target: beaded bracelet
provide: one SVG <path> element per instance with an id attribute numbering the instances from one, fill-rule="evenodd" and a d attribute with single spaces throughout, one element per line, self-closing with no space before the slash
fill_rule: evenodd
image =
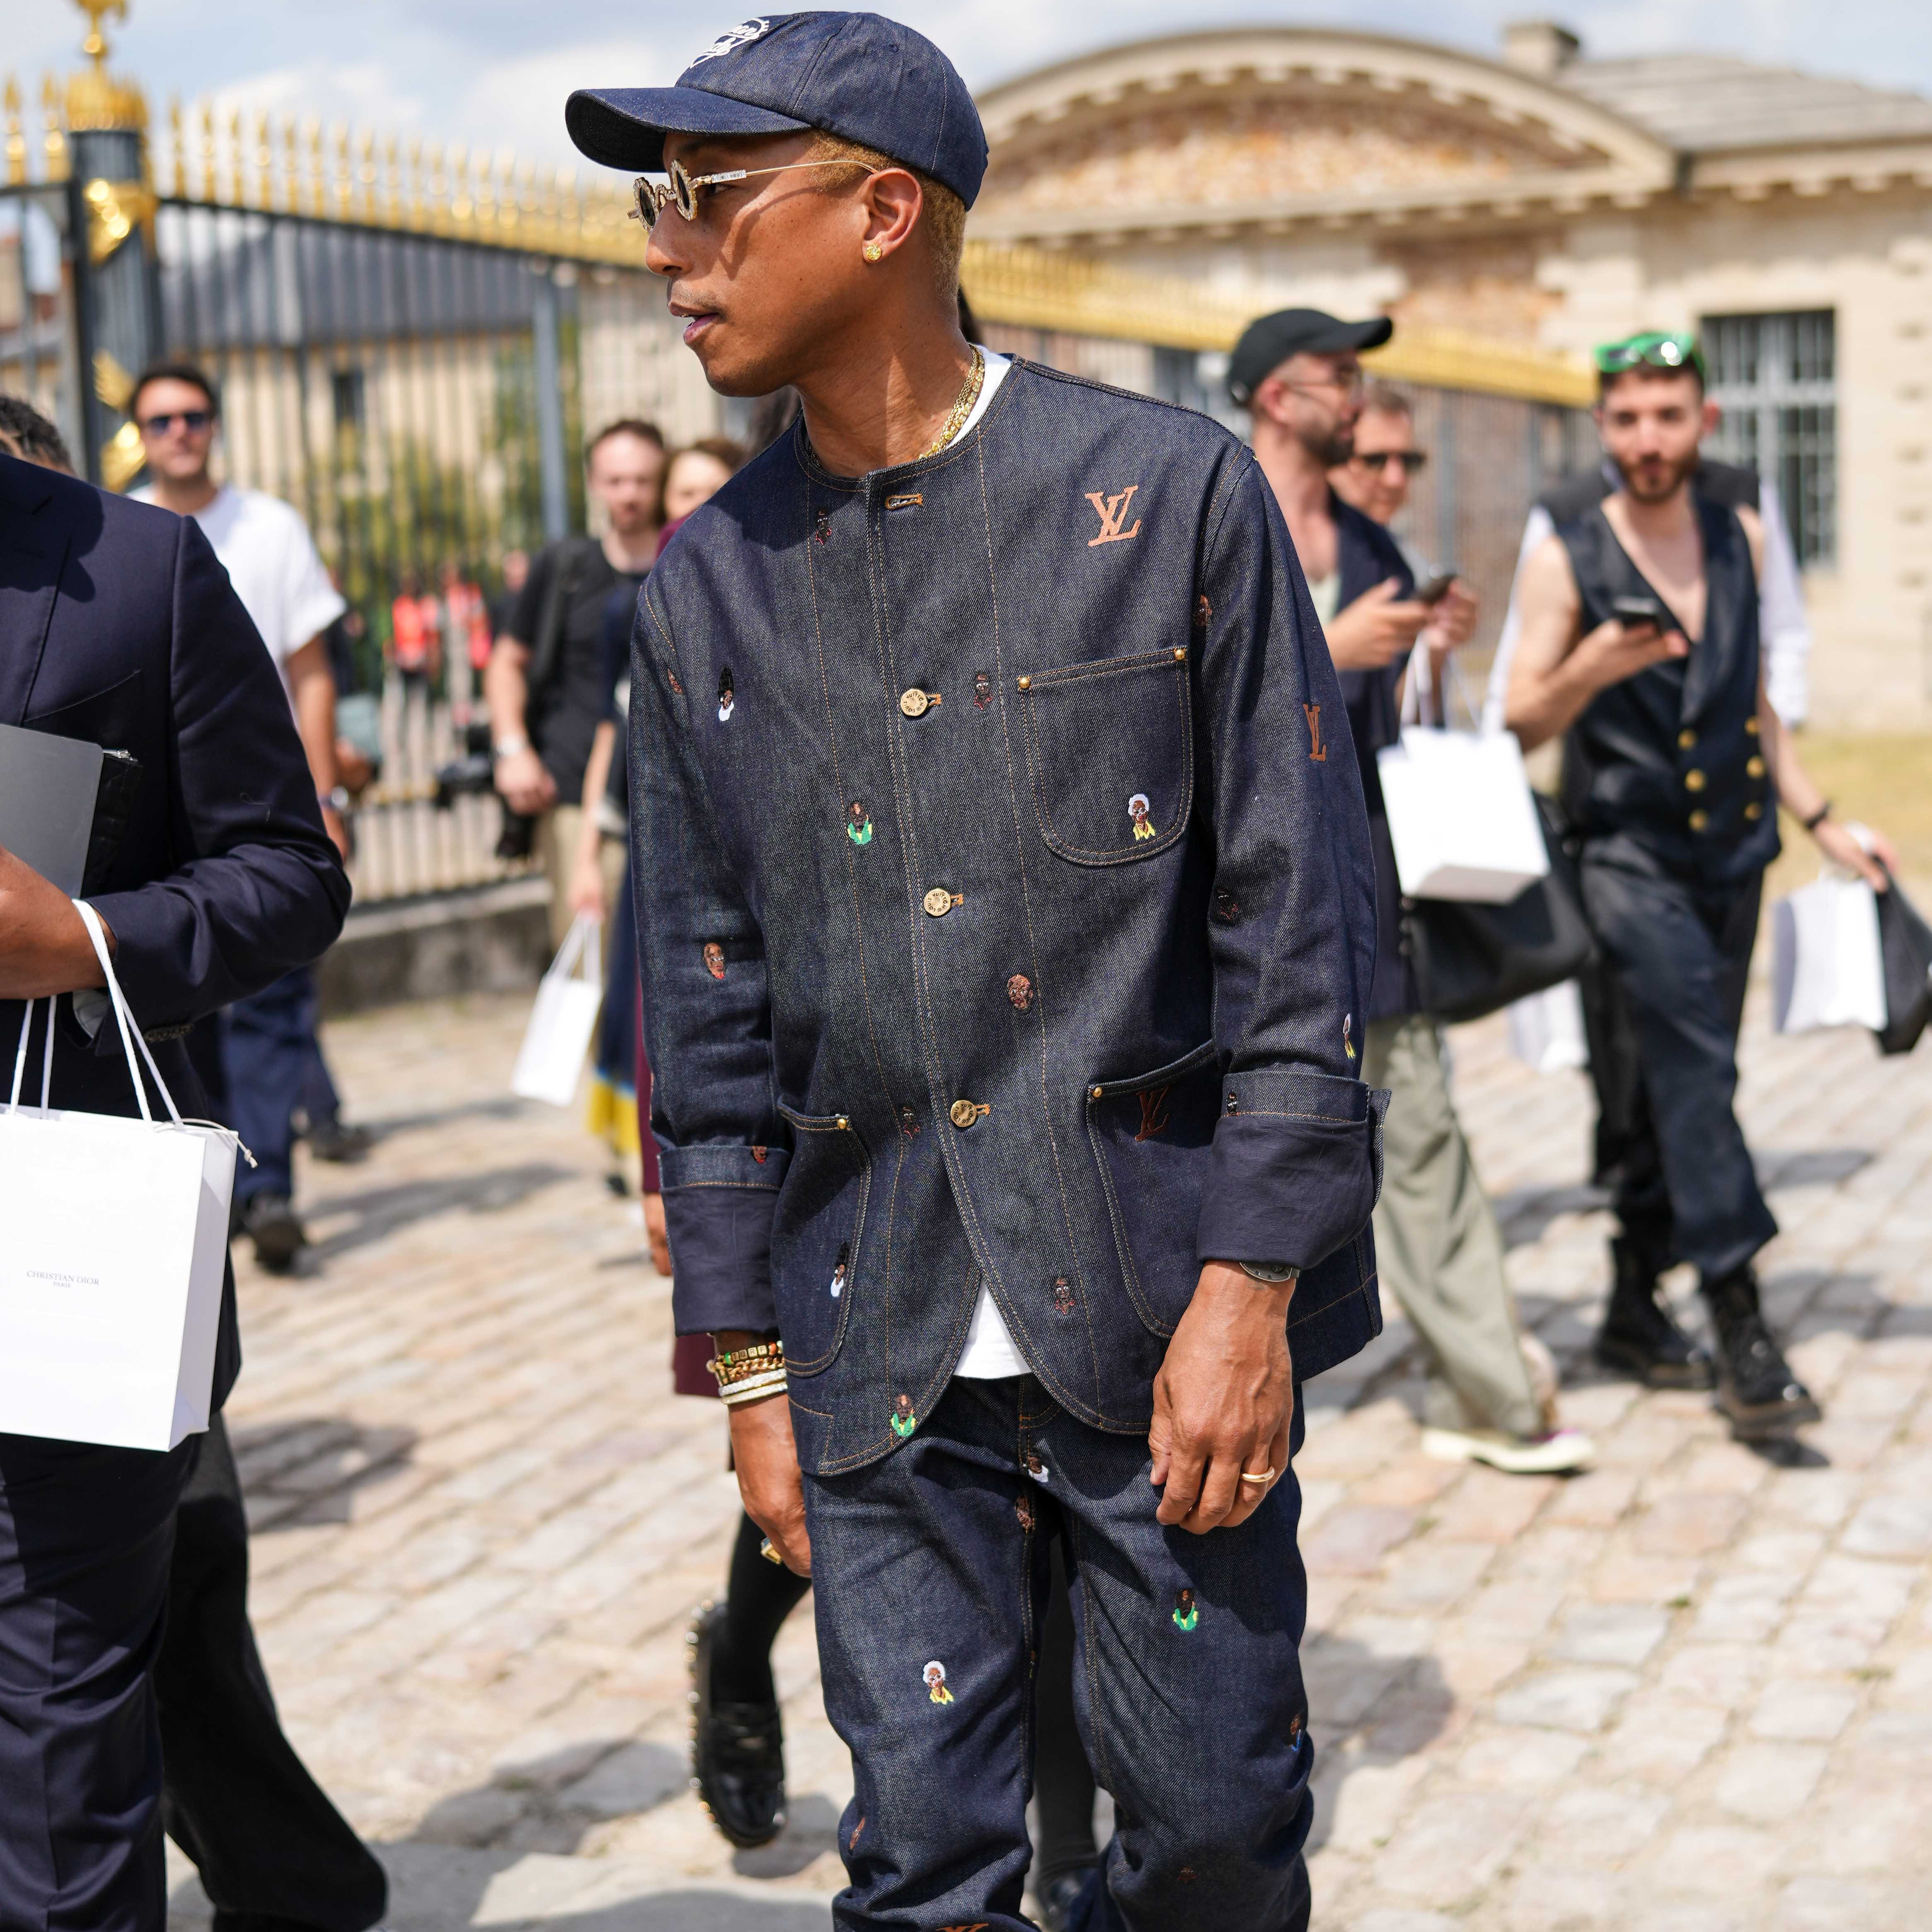
<path id="1" fill-rule="evenodd" d="M 775 1370 L 782 1373 L 784 1365 L 782 1342 L 764 1342 L 737 1349 L 721 1352 L 709 1360 L 706 1365 L 722 1392 L 749 1378 Z"/>

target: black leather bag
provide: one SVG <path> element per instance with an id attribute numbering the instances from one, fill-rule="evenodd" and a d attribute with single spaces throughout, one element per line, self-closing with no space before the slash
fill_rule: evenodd
<path id="1" fill-rule="evenodd" d="M 1887 1006 L 1887 1024 L 1876 1036 L 1882 1054 L 1892 1055 L 1910 1052 L 1932 1018 L 1932 930 L 1888 873 L 1891 890 L 1876 896 L 1882 968 Z"/>
<path id="2" fill-rule="evenodd" d="M 1420 899 L 1403 901 L 1402 946 L 1414 972 L 1420 1010 L 1441 1022 L 1454 1023 L 1480 1018 L 1519 999 L 1574 978 L 1595 958 L 1594 944 L 1582 911 L 1576 866 L 1564 844 L 1564 827 L 1558 803 L 1540 794 L 1534 797 L 1551 872 L 1504 904 Z"/>

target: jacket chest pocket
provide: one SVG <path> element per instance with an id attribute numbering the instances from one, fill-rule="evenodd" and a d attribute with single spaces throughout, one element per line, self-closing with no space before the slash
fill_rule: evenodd
<path id="1" fill-rule="evenodd" d="M 794 1144 L 773 1219 L 771 1239 L 772 1280 L 788 1368 L 794 1375 L 808 1376 L 822 1371 L 836 1355 L 861 1270 L 864 1226 L 872 1172 L 870 1156 L 856 1130 L 846 1115 L 803 1115 L 780 1103 L 778 1110 L 794 1130 Z"/>
<path id="2" fill-rule="evenodd" d="M 1114 866 L 1154 856 L 1184 836 L 1190 811 L 1192 782 L 1192 738 L 1186 649 L 1178 647 L 1123 658 L 1090 662 L 1022 676 L 1017 681 L 1036 814 L 1043 842 L 1058 856 L 1083 866 Z"/>

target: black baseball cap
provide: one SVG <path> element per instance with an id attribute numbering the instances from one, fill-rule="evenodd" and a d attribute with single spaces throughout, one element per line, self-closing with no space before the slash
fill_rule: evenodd
<path id="1" fill-rule="evenodd" d="M 1259 317 L 1245 328 L 1232 355 L 1228 374 L 1228 392 L 1235 404 L 1245 407 L 1250 404 L 1255 388 L 1280 364 L 1298 352 L 1333 353 L 1376 348 L 1390 340 L 1394 322 L 1387 316 L 1352 322 L 1316 310 L 1293 308 Z"/>
<path id="2" fill-rule="evenodd" d="M 877 150 L 943 184 L 971 206 L 987 167 L 988 145 L 975 103 L 957 70 L 934 44 L 910 28 L 873 13 L 818 11 L 756 17 L 729 30 L 698 55 L 670 88 L 578 90 L 568 99 L 566 126 L 576 147 L 594 162 L 635 173 L 661 171 L 666 133 L 742 136 L 817 129 Z"/>

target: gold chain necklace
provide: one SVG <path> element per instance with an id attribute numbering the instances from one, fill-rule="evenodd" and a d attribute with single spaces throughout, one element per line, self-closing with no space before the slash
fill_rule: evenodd
<path id="1" fill-rule="evenodd" d="M 983 382 L 986 365 L 983 353 L 976 345 L 973 347 L 973 362 L 956 400 L 937 439 L 913 460 L 922 460 L 940 452 L 954 440 L 970 416 L 980 396 Z"/>

